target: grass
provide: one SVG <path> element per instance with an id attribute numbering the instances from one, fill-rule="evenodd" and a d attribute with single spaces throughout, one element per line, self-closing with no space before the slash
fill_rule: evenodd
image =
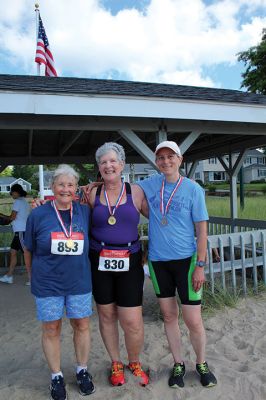
<path id="1" fill-rule="evenodd" d="M 265 208 L 266 200 L 266 195 L 262 195 L 264 196 L 248 197 L 245 198 L 245 205 L 243 210 L 241 210 L 240 206 L 239 197 L 238 200 L 238 218 L 260 220 L 266 220 L 266 206 Z M 212 216 L 230 217 L 230 197 L 218 197 L 206 196 L 206 202 L 209 215 Z"/>
<path id="2" fill-rule="evenodd" d="M 261 182 L 263 183 L 259 183 L 251 184 L 253 183 L 248 184 L 244 184 L 244 191 L 265 191 L 266 189 L 266 183 Z M 208 185 L 215 186 L 217 190 L 221 189 L 222 190 L 229 190 L 230 188 L 230 184 L 226 183 L 221 183 L 213 182 Z M 241 187 L 239 186 L 241 185 L 237 184 L 237 188 Z M 207 185 L 206 185 L 207 187 L 209 186 Z"/>
<path id="3" fill-rule="evenodd" d="M 206 318 L 214 315 L 217 310 L 224 310 L 226 307 L 233 308 L 237 307 L 241 299 L 245 297 L 242 291 L 242 289 L 238 288 L 236 293 L 233 292 L 233 290 L 228 288 L 225 291 L 220 284 L 215 283 L 215 291 L 213 295 L 207 282 L 204 288 L 203 294 L 202 305 L 202 313 L 204 318 Z M 256 297 L 261 294 L 266 292 L 266 287 L 263 281 L 258 281 L 258 289 L 257 293 L 254 292 L 252 280 L 247 280 L 247 297 Z"/>

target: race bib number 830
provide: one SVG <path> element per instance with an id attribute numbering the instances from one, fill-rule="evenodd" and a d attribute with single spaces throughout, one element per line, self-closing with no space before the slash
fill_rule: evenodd
<path id="1" fill-rule="evenodd" d="M 64 234 L 63 232 L 52 232 L 51 235 L 51 252 L 52 254 L 61 255 L 80 255 L 83 253 L 84 243 L 84 237 L 83 233 L 77 232 L 73 232 L 71 238 L 67 238 Z"/>
<path id="2" fill-rule="evenodd" d="M 116 272 L 120 272 L 129 271 L 129 254 L 130 256 L 129 250 L 115 250 L 103 249 L 100 253 L 98 270 L 103 271 Z"/>

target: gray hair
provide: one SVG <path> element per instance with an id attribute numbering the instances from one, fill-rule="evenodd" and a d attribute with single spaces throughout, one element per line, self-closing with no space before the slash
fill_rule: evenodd
<path id="1" fill-rule="evenodd" d="M 55 170 L 51 179 L 51 187 L 55 182 L 56 180 L 59 176 L 64 175 L 70 176 L 75 178 L 77 184 L 79 179 L 79 174 L 70 166 L 66 164 L 60 164 Z"/>
<path id="2" fill-rule="evenodd" d="M 108 152 L 113 151 L 117 154 L 117 159 L 122 162 L 122 161 L 125 162 L 125 153 L 124 149 L 120 144 L 113 142 L 107 142 L 105 143 L 97 149 L 95 156 L 97 164 L 99 165 L 101 157 L 108 153 Z"/>

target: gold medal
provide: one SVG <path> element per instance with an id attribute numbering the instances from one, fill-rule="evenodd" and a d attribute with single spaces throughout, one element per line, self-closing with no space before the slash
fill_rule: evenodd
<path id="1" fill-rule="evenodd" d="M 72 239 L 68 239 L 66 242 L 67 247 L 71 249 L 73 249 L 74 245 L 74 241 Z"/>
<path id="2" fill-rule="evenodd" d="M 116 219 L 112 214 L 108 219 L 108 224 L 112 225 L 116 224 Z"/>

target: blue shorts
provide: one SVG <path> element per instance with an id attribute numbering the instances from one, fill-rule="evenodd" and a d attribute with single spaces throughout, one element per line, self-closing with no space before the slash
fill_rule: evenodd
<path id="1" fill-rule="evenodd" d="M 51 297 L 35 297 L 37 312 L 37 319 L 45 322 L 58 320 L 62 318 L 64 314 L 64 308 L 66 311 L 66 318 L 77 319 L 88 317 L 92 315 L 92 292 L 80 295 L 55 296 Z"/>

